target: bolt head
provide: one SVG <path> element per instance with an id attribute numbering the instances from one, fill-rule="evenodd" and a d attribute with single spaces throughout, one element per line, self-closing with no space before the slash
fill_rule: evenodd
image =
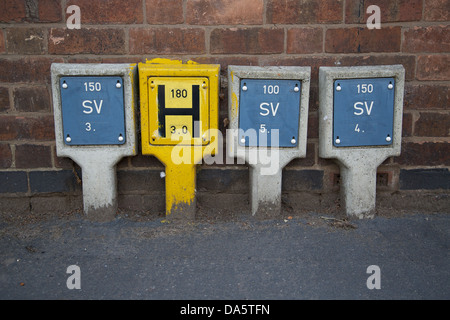
<path id="1" fill-rule="evenodd" d="M 116 84 L 116 88 L 121 88 L 122 86 L 120 82 L 117 82 Z"/>
<path id="2" fill-rule="evenodd" d="M 242 88 L 243 91 L 247 91 L 248 87 L 247 89 L 247 86 L 244 85 Z"/>
<path id="3" fill-rule="evenodd" d="M 299 91 L 299 87 L 297 85 L 295 88 L 294 86 L 294 91 L 297 92 Z"/>
<path id="4" fill-rule="evenodd" d="M 389 136 L 387 136 L 386 139 L 387 142 L 390 142 L 391 141 L 391 137 Z"/>
<path id="5" fill-rule="evenodd" d="M 341 89 L 342 89 L 340 85 L 339 84 L 336 88 L 336 91 L 341 91 Z"/>
<path id="6" fill-rule="evenodd" d="M 393 89 L 393 85 L 391 82 L 388 86 L 388 89 Z"/>
<path id="7" fill-rule="evenodd" d="M 71 140 L 70 136 L 67 136 L 66 138 L 66 142 L 70 143 L 71 141 Z"/>
<path id="8" fill-rule="evenodd" d="M 124 139 L 122 135 L 119 135 L 118 139 L 121 143 Z"/>
<path id="9" fill-rule="evenodd" d="M 62 85 L 62 88 L 67 89 L 68 87 L 67 83 L 64 82 Z"/>
<path id="10" fill-rule="evenodd" d="M 335 141 L 336 144 L 340 144 L 340 142 L 341 142 L 339 138 L 338 137 Z"/>
<path id="11" fill-rule="evenodd" d="M 295 144 L 296 143 L 296 139 L 292 138 L 294 139 L 291 139 L 291 144 Z"/>
<path id="12" fill-rule="evenodd" d="M 245 138 L 241 138 L 241 140 L 240 140 L 242 144 L 245 144 Z"/>

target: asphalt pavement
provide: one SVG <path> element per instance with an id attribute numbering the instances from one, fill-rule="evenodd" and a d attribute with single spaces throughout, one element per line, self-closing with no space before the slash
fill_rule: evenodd
<path id="1" fill-rule="evenodd" d="M 381 299 L 385 300 L 410 299 L 420 300 L 437 299 L 448 300 L 450 296 L 450 272 L 449 245 L 450 217 L 449 213 L 433 214 L 406 214 L 390 217 L 377 217 L 373 219 L 348 221 L 312 213 L 307 215 L 261 220 L 246 216 L 239 217 L 230 221 L 204 220 L 182 223 L 167 223 L 160 216 L 140 222 L 122 215 L 111 222 L 103 223 L 90 222 L 78 216 L 68 218 L 62 217 L 24 223 L 0 222 L 0 300 L 36 299 L 142 300 L 314 300 L 337 299 L 366 300 Z"/>

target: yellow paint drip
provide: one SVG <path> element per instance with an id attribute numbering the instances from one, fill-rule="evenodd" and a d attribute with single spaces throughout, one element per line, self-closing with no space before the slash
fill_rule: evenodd
<path id="1" fill-rule="evenodd" d="M 232 100 L 231 109 L 232 113 L 235 115 L 235 119 L 237 117 L 238 113 L 238 101 L 237 96 L 235 92 L 232 92 Z"/>

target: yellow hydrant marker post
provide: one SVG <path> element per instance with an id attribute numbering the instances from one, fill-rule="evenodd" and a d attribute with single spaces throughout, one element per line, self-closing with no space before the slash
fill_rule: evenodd
<path id="1" fill-rule="evenodd" d="M 218 144 L 218 109 L 219 77 L 220 65 L 204 65 L 191 62 L 184 64 L 180 60 L 155 59 L 139 64 L 142 153 L 146 155 L 155 155 L 166 167 L 166 215 L 169 220 L 178 218 L 189 219 L 194 218 L 196 205 L 196 165 L 202 161 L 203 157 L 212 155 L 217 152 Z"/>

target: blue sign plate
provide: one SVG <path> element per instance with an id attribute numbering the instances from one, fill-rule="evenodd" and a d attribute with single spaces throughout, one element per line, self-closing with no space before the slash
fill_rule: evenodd
<path id="1" fill-rule="evenodd" d="M 61 77 L 60 82 L 64 140 L 67 145 L 120 145 L 125 143 L 126 139 L 125 128 L 123 78 L 115 76 L 96 77 L 69 76 L 67 77 Z"/>
<path id="2" fill-rule="evenodd" d="M 334 81 L 333 133 L 333 146 L 338 147 L 379 146 L 391 145 L 393 137 L 394 95 L 395 82 L 394 78 L 363 78 L 359 79 L 342 79 Z"/>
<path id="3" fill-rule="evenodd" d="M 254 79 L 241 79 L 240 86 L 239 119 L 239 127 L 240 131 L 239 144 L 243 146 L 276 147 L 296 147 L 298 143 L 301 86 L 301 82 L 296 80 Z"/>

